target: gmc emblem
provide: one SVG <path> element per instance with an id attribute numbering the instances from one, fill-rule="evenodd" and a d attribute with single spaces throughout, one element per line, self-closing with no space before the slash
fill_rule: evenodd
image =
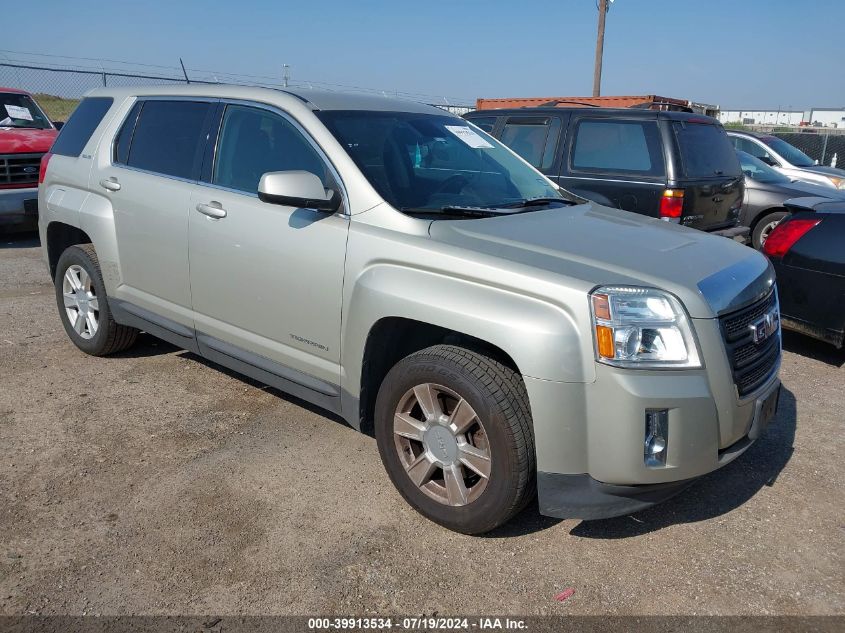
<path id="1" fill-rule="evenodd" d="M 779 325 L 779 315 L 777 307 L 773 308 L 757 321 L 749 326 L 752 333 L 753 342 L 756 344 L 765 340 L 777 332 Z"/>

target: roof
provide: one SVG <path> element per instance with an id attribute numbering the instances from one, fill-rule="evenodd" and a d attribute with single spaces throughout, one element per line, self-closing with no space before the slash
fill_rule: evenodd
<path id="1" fill-rule="evenodd" d="M 726 130 L 729 134 L 738 135 L 744 135 L 749 136 L 755 138 L 761 139 L 774 136 L 770 133 L 761 133 L 748 130 L 745 130 L 729 128 Z"/>
<path id="2" fill-rule="evenodd" d="M 617 117 L 624 118 L 665 119 L 683 121 L 693 120 L 704 121 L 715 124 L 720 124 L 717 119 L 703 114 L 675 111 L 663 111 L 635 108 L 606 108 L 575 106 L 565 108 L 565 110 L 597 117 Z M 486 117 L 515 115 L 528 116 L 535 115 L 540 116 L 559 115 L 561 108 L 554 106 L 538 107 L 521 108 L 517 107 L 497 109 L 478 110 L 462 115 L 469 120 Z"/>
<path id="3" fill-rule="evenodd" d="M 30 93 L 26 91 L 20 89 L 0 86 L 0 93 L 28 94 L 29 95 Z"/>
<path id="4" fill-rule="evenodd" d="M 477 110 L 501 108 L 532 107 L 547 105 L 558 107 L 574 107 L 594 105 L 599 107 L 616 108 L 627 108 L 648 103 L 665 103 L 685 107 L 690 106 L 688 101 L 664 97 L 656 95 L 644 95 L 640 96 L 566 97 L 509 98 L 477 98 Z"/>
<path id="5" fill-rule="evenodd" d="M 436 107 L 401 99 L 374 95 L 301 89 L 276 89 L 224 84 L 196 84 L 189 84 L 115 88 L 98 88 L 90 92 L 87 96 L 106 96 L 116 98 L 124 98 L 138 96 L 188 96 L 284 102 L 294 100 L 313 110 L 355 110 L 417 112 L 450 116 L 447 112 Z"/>

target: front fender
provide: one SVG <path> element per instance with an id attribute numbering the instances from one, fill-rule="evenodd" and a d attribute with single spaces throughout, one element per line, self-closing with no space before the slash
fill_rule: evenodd
<path id="1" fill-rule="evenodd" d="M 584 311 L 571 309 L 562 303 L 556 304 L 508 287 L 450 275 L 443 272 L 392 263 L 378 263 L 367 267 L 355 280 L 347 306 L 343 340 L 344 388 L 351 394 L 360 394 L 360 380 L 364 349 L 369 332 L 378 321 L 386 317 L 399 317 L 434 325 L 478 338 L 501 349 L 512 358 L 523 375 L 544 380 L 570 382 L 592 382 L 595 377 L 589 324 L 585 329 L 584 319 L 590 317 L 584 299 Z"/>

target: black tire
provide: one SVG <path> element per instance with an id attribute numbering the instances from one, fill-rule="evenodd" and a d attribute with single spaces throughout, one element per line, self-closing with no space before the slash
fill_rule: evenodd
<path id="1" fill-rule="evenodd" d="M 477 534 L 489 531 L 508 521 L 532 500 L 536 492 L 536 462 L 533 429 L 527 393 L 520 375 L 494 358 L 453 345 L 436 345 L 410 355 L 399 362 L 390 370 L 379 389 L 375 411 L 375 433 L 382 461 L 393 483 L 408 503 L 424 516 L 449 529 L 467 534 Z M 439 384 L 457 393 L 470 404 L 483 424 L 490 457 L 490 475 L 481 494 L 465 505 L 451 506 L 433 499 L 422 491 L 407 475 L 394 442 L 394 414 L 403 396 L 416 386 L 426 383 Z"/>
<path id="2" fill-rule="evenodd" d="M 776 212 L 768 213 L 757 221 L 752 232 L 752 244 L 754 248 L 759 250 L 762 249 L 765 239 L 764 233 L 768 228 L 771 229 L 770 225 L 778 223 L 789 214 L 785 211 L 778 211 Z"/>
<path id="3" fill-rule="evenodd" d="M 62 323 L 69 338 L 79 349 L 88 354 L 96 356 L 104 356 L 122 351 L 132 346 L 136 340 L 139 331 L 134 328 L 116 323 L 112 317 L 98 259 L 92 244 L 82 244 L 69 247 L 63 252 L 58 261 L 54 285 L 58 309 Z M 90 338 L 83 338 L 73 327 L 65 309 L 63 293 L 63 282 L 66 270 L 74 265 L 79 265 L 90 277 L 98 303 L 98 326 L 94 335 Z"/>

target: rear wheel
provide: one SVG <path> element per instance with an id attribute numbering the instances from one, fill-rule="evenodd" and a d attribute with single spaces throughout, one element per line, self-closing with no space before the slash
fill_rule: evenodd
<path id="1" fill-rule="evenodd" d="M 758 250 L 762 248 L 768 236 L 772 231 L 788 213 L 784 211 L 778 211 L 763 216 L 755 225 L 752 235 L 752 245 Z"/>
<path id="2" fill-rule="evenodd" d="M 115 353 L 128 348 L 135 342 L 139 330 L 115 323 L 110 311 L 97 256 L 92 244 L 85 244 L 70 247 L 64 251 L 58 261 L 55 279 L 56 298 L 61 320 L 68 336 L 77 347 L 88 354 L 99 356 Z"/>
<path id="3" fill-rule="evenodd" d="M 381 458 L 392 481 L 404 498 L 424 516 L 450 529 L 469 534 L 487 532 L 507 521 L 530 501 L 535 491 L 535 460 L 532 428 L 527 396 L 521 377 L 510 368 L 487 356 L 454 346 L 438 345 L 410 355 L 393 367 L 382 384 L 377 398 L 375 428 Z"/>

